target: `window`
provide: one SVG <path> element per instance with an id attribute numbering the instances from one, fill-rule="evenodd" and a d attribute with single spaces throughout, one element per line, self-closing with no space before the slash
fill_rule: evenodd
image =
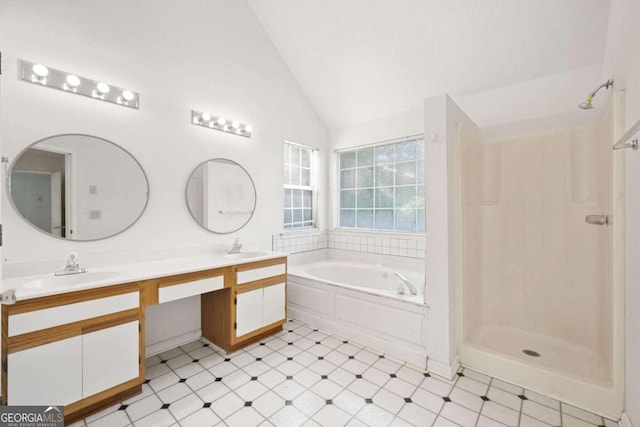
<path id="1" fill-rule="evenodd" d="M 314 158 L 312 148 L 288 142 L 284 142 L 284 230 L 310 228 L 315 227 L 314 203 Z"/>
<path id="2" fill-rule="evenodd" d="M 339 208 L 338 223 L 341 228 L 370 229 L 409 232 L 425 232 L 424 191 L 424 139 L 420 139 L 405 140 L 387 144 L 340 151 L 338 155 L 339 183 Z"/>

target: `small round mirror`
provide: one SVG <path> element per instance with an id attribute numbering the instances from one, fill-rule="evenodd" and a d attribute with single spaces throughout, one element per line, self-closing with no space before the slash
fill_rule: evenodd
<path id="1" fill-rule="evenodd" d="M 147 178 L 139 163 L 126 151 L 116 144 L 98 137 L 80 134 L 66 134 L 45 138 L 29 146 L 17 156 L 10 169 L 7 184 L 11 202 L 17 213 L 35 228 L 54 237 L 77 241 L 89 241 L 102 239 L 119 234 L 134 224 L 142 214 L 147 204 L 149 188 Z"/>
<path id="2" fill-rule="evenodd" d="M 220 234 L 232 233 L 244 227 L 252 217 L 256 206 L 256 190 L 250 175 L 242 166 L 228 159 L 212 159 L 202 163 L 195 168 L 188 181 L 186 189 L 186 202 L 189 210 L 196 222 L 209 231 Z"/>

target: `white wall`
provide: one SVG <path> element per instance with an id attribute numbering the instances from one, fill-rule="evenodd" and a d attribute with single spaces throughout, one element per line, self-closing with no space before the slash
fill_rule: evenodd
<path id="1" fill-rule="evenodd" d="M 509 137 L 519 134 L 535 133 L 575 125 L 593 122 L 606 110 L 611 91 L 600 91 L 592 104 L 596 107 L 591 110 L 581 110 L 576 106 L 584 100 L 589 92 L 602 83 L 602 63 L 596 63 L 588 66 L 527 81 L 463 96 L 451 95 L 454 101 L 469 115 L 481 130 L 482 139 Z"/>
<path id="2" fill-rule="evenodd" d="M 457 291 L 461 279 L 460 214 L 461 210 L 459 188 L 459 136 L 458 127 L 463 127 L 466 134 L 478 135 L 477 126 L 447 94 L 425 99 L 424 109 L 426 209 L 428 213 L 426 218 L 425 265 L 426 282 L 425 295 L 425 302 L 430 306 L 427 327 L 427 345 L 429 357 L 428 367 L 434 372 L 444 376 L 453 377 L 458 366 L 456 317 Z"/>
<path id="3" fill-rule="evenodd" d="M 144 168 L 150 182 L 150 197 L 147 209 L 139 221 L 125 233 L 103 241 L 78 243 L 58 240 L 36 231 L 22 221 L 3 199 L 2 221 L 5 231 L 4 259 L 6 272 L 11 262 L 53 260 L 63 265 L 66 253 L 75 249 L 86 267 L 105 259 L 131 259 L 154 250 L 200 247 L 221 251 L 230 247 L 235 237 L 240 237 L 247 247 L 271 248 L 271 235 L 282 230 L 282 141 L 286 139 L 322 148 L 326 145 L 326 131 L 253 14 L 245 2 L 230 0 L 194 0 L 187 2 L 168 0 L 111 1 L 91 0 L 28 1 L 11 0 L 0 3 L 0 48 L 2 52 L 2 91 L 0 95 L 2 155 L 12 159 L 30 143 L 51 135 L 73 132 L 96 135 L 116 143 L 130 152 Z M 196 224 L 185 205 L 185 187 L 192 170 L 204 160 L 219 157 L 232 159 L 245 167 L 254 179 L 258 196 L 255 216 L 243 230 L 228 236 L 209 233 Z M 17 75 L 17 58 L 43 63 L 52 67 L 138 91 L 141 95 L 139 111 L 19 81 Z M 191 125 L 190 108 L 253 124 L 254 136 L 248 139 Z M 186 324 L 184 330 L 193 330 L 195 325 Z"/>
<path id="4" fill-rule="evenodd" d="M 626 294 L 626 413 L 634 426 L 640 426 L 640 265 L 637 261 L 640 257 L 640 184 L 640 153 L 625 149 L 626 171 Z M 617 0 L 612 2 L 609 17 L 608 37 L 604 65 L 603 79 L 614 77 L 616 89 L 624 88 L 626 93 L 626 125 L 627 129 L 640 119 L 640 56 L 637 49 L 640 38 L 640 3 L 636 0 Z"/>
<path id="5" fill-rule="evenodd" d="M 330 129 L 329 136 L 330 144 L 332 149 L 337 149 L 373 143 L 408 136 L 420 134 L 424 133 L 424 118 L 423 109 L 420 108 L 373 121 L 361 123 L 356 125 L 334 129 Z"/>

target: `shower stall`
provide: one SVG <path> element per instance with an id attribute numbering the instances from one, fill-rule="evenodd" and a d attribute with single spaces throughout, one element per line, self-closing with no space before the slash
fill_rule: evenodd
<path id="1" fill-rule="evenodd" d="M 622 126 L 622 93 L 615 93 L 607 112 L 595 121 L 532 134 L 491 140 L 481 138 L 475 130 L 458 129 L 458 156 L 460 175 L 461 280 L 458 308 L 458 325 L 460 363 L 505 380 L 612 417 L 617 417 L 621 411 L 623 370 L 622 325 L 622 241 L 624 233 L 622 159 L 611 147 Z"/>

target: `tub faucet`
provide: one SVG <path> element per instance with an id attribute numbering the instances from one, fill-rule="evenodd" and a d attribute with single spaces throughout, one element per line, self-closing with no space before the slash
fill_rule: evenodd
<path id="1" fill-rule="evenodd" d="M 77 257 L 77 253 L 75 251 L 71 251 L 68 256 L 65 267 L 64 269 L 56 272 L 55 273 L 56 276 L 65 275 L 85 273 L 88 271 L 86 268 L 80 268 L 79 262 Z"/>
<path id="2" fill-rule="evenodd" d="M 395 276 L 397 276 L 404 285 L 408 288 L 411 295 L 416 295 L 419 293 L 418 292 L 415 286 L 407 279 L 401 274 L 398 272 L 394 272 Z"/>
<path id="3" fill-rule="evenodd" d="M 240 253 L 242 248 L 242 245 L 239 238 L 236 238 L 236 239 L 233 245 L 230 250 L 226 253 L 230 254 L 233 254 Z"/>

